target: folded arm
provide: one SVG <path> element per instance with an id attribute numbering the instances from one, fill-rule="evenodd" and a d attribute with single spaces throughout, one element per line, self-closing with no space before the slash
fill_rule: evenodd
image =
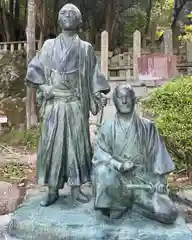
<path id="1" fill-rule="evenodd" d="M 116 170 L 120 170 L 122 163 L 118 161 L 113 157 L 111 145 L 112 138 L 111 137 L 111 133 L 110 124 L 106 123 L 104 123 L 99 130 L 96 135 L 94 141 L 94 154 L 93 159 L 92 161 L 94 166 L 96 166 L 102 164 L 108 165 L 116 169 Z"/>
<path id="2" fill-rule="evenodd" d="M 122 164 L 123 163 L 116 161 L 118 160 L 115 160 L 111 154 L 107 152 L 103 149 L 97 144 L 97 147 L 95 143 L 94 147 L 95 151 L 94 156 L 92 161 L 94 166 L 96 166 L 102 164 L 108 165 L 114 168 L 119 171 L 120 171 Z M 96 146 L 96 150 L 95 148 Z"/>

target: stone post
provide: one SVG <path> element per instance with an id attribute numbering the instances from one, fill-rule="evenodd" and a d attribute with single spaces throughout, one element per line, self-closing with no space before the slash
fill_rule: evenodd
<path id="1" fill-rule="evenodd" d="M 5 44 L 3 50 L 5 52 L 7 52 L 8 46 L 9 45 Z"/>
<path id="2" fill-rule="evenodd" d="M 105 76 L 108 80 L 108 33 L 107 31 L 103 31 L 101 34 L 101 71 Z"/>
<path id="3" fill-rule="evenodd" d="M 139 76 L 138 61 L 139 56 L 140 58 L 141 52 L 141 34 L 137 29 L 134 33 L 133 38 L 133 81 L 139 81 Z"/>
<path id="4" fill-rule="evenodd" d="M 164 38 L 163 42 L 165 43 L 163 45 L 164 49 L 164 53 L 167 54 L 173 54 L 173 40 L 172 33 L 172 29 L 166 29 L 164 32 L 163 38 Z"/>
<path id="5" fill-rule="evenodd" d="M 14 43 L 11 43 L 10 48 L 11 53 L 15 52 L 14 51 Z"/>
<path id="6" fill-rule="evenodd" d="M 18 49 L 16 50 L 21 51 L 22 49 L 22 44 L 20 42 L 18 45 Z"/>
<path id="7" fill-rule="evenodd" d="M 131 57 L 129 53 L 128 56 L 127 55 L 128 59 L 128 60 L 127 64 L 128 68 L 126 72 L 126 81 L 129 82 L 130 82 L 131 78 L 131 68 L 130 70 L 131 66 Z"/>

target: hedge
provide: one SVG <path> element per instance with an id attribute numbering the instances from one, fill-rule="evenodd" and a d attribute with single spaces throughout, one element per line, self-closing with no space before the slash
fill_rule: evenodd
<path id="1" fill-rule="evenodd" d="M 141 103 L 144 112 L 154 116 L 154 120 L 158 129 L 160 133 L 164 138 L 168 149 L 176 163 L 177 169 L 182 169 L 184 168 L 188 170 L 192 167 L 192 76 L 186 76 L 177 78 L 165 84 L 151 93 L 148 98 L 143 100 Z"/>

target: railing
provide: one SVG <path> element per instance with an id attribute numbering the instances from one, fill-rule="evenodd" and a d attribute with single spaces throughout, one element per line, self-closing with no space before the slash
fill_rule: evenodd
<path id="1" fill-rule="evenodd" d="M 14 52 L 19 51 L 26 50 L 27 44 L 27 42 L 25 41 L 16 41 L 14 42 L 0 42 L 0 52 Z M 36 49 L 37 51 L 39 47 L 38 46 L 39 41 L 36 41 Z"/>

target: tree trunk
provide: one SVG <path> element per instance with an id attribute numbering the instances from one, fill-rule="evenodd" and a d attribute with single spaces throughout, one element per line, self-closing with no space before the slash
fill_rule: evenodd
<path id="1" fill-rule="evenodd" d="M 41 18 L 40 21 L 41 21 L 40 28 L 40 35 L 39 46 L 39 50 L 43 45 L 45 36 L 46 26 L 46 20 L 47 4 L 47 0 L 43 0 L 43 5 L 41 9 L 40 18 Z"/>
<path id="2" fill-rule="evenodd" d="M 15 5 L 15 22 L 16 20 L 15 24 L 17 24 L 19 22 L 20 16 L 20 0 L 16 0 Z"/>
<path id="3" fill-rule="evenodd" d="M 178 53 L 179 49 L 181 42 L 179 39 L 180 32 L 180 28 L 176 25 L 175 24 L 172 28 L 173 36 L 173 47 L 176 51 L 177 50 Z"/>
<path id="4" fill-rule="evenodd" d="M 13 33 L 13 40 L 14 40 L 18 41 L 20 37 L 21 32 L 20 21 L 20 0 L 16 0 L 15 3 L 15 12 L 14 23 L 13 25 L 14 27 L 12 31 Z"/>
<path id="5" fill-rule="evenodd" d="M 145 37 L 148 36 L 149 32 L 150 23 L 151 19 L 151 13 L 153 4 L 152 6 L 152 0 L 149 0 L 149 6 L 147 10 L 147 20 L 144 35 L 145 33 Z"/>
<path id="6" fill-rule="evenodd" d="M 20 18 L 19 19 L 20 15 L 20 0 L 16 0 L 15 5 L 15 26 L 18 27 L 19 20 Z"/>
<path id="7" fill-rule="evenodd" d="M 113 43 L 113 38 L 116 28 L 116 24 L 118 20 L 119 14 L 119 0 L 108 0 L 106 4 L 107 4 L 106 14 L 105 29 L 108 32 L 109 36 L 109 42 L 110 50 L 113 50 L 110 48 L 114 48 Z"/>
<path id="8" fill-rule="evenodd" d="M 117 0 L 116 1 L 114 4 L 113 8 L 114 8 L 113 10 L 115 14 L 115 16 L 112 20 L 111 32 L 110 39 L 110 43 L 109 41 L 111 48 L 110 50 L 114 50 L 115 46 L 116 48 L 117 35 L 116 37 L 117 27 L 119 25 L 117 25 L 119 18 L 119 14 L 120 2 L 121 1 Z"/>
<path id="9" fill-rule="evenodd" d="M 35 55 L 36 53 L 35 25 L 36 25 L 36 10 L 35 1 L 33 0 L 28 0 L 28 17 L 26 33 L 27 39 L 27 63 L 29 63 Z M 29 129 L 32 127 L 37 125 L 37 116 L 36 107 L 35 94 L 36 96 L 35 89 L 33 88 L 31 88 L 27 86 L 26 104 L 26 115 L 27 129 Z"/>
<path id="10" fill-rule="evenodd" d="M 105 23 L 105 29 L 108 33 L 110 35 L 111 26 L 111 22 L 112 8 L 112 4 L 110 0 L 107 0 L 106 14 L 104 15 L 106 16 Z"/>
<path id="11" fill-rule="evenodd" d="M 9 0 L 9 9 L 12 20 L 13 19 L 14 5 L 14 0 Z"/>
<path id="12" fill-rule="evenodd" d="M 93 16 L 90 20 L 89 26 L 90 32 L 89 41 L 93 44 L 95 44 L 95 40 L 96 32 L 94 20 L 95 20 Z"/>
<path id="13" fill-rule="evenodd" d="M 11 41 L 11 35 L 9 29 L 9 25 L 7 17 L 6 11 L 3 7 L 3 14 L 2 12 L 3 19 L 3 23 L 6 37 L 6 41 L 9 42 Z"/>
<path id="14" fill-rule="evenodd" d="M 27 10 L 28 4 L 28 0 L 25 0 L 25 5 L 24 18 L 24 22 L 27 22 Z"/>
<path id="15" fill-rule="evenodd" d="M 58 22 L 57 24 L 58 20 L 57 16 L 58 14 L 58 5 L 59 1 L 57 0 L 54 1 L 53 14 L 53 31 L 54 35 L 57 35 L 57 26 Z"/>

